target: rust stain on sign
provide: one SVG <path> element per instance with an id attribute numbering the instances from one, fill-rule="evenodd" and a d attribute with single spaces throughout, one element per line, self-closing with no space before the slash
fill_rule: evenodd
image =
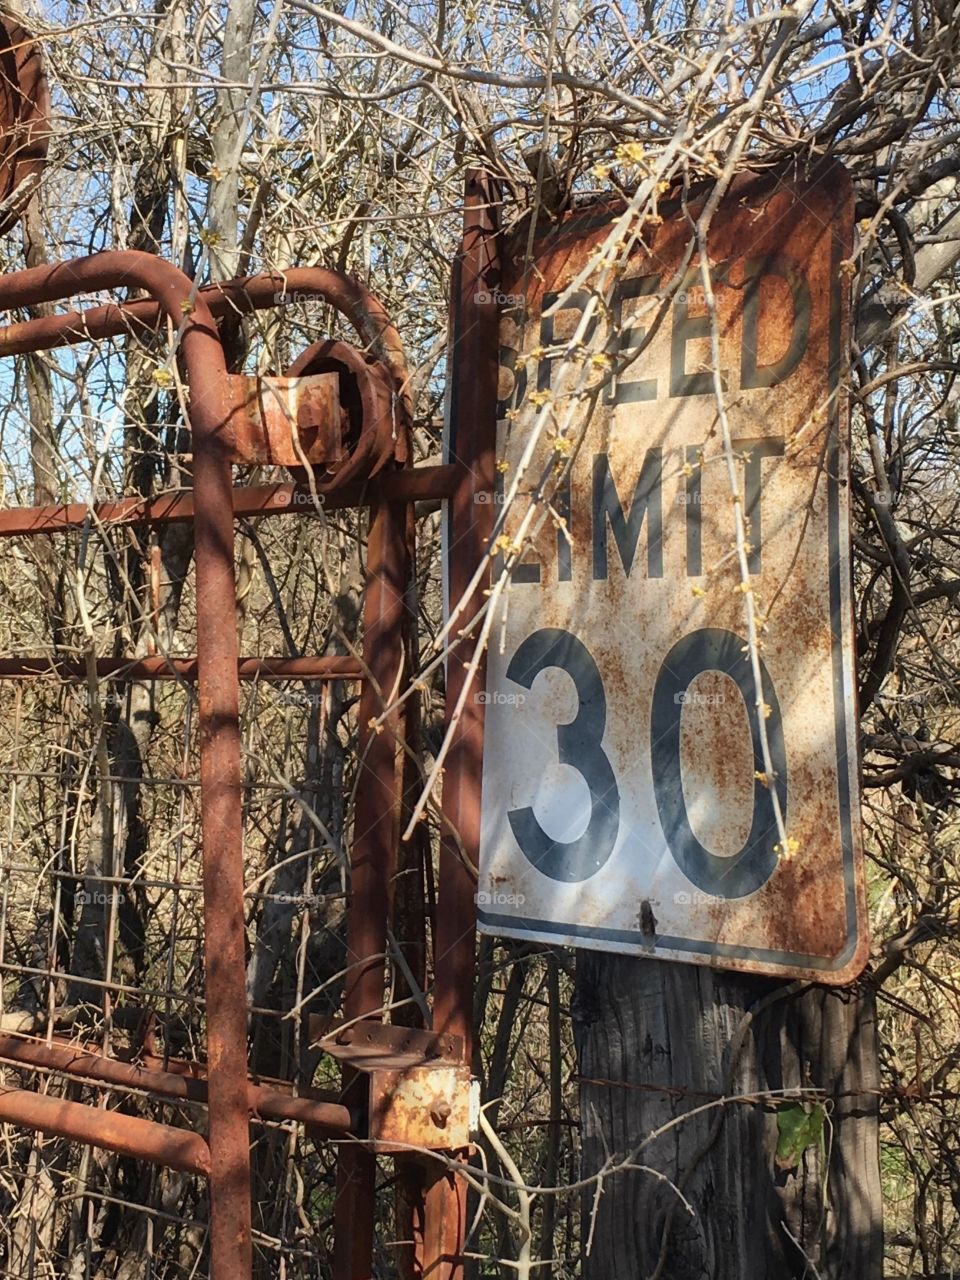
<path id="1" fill-rule="evenodd" d="M 507 255 L 501 331 L 500 493 L 476 495 L 504 510 L 494 576 L 538 493 L 550 506 L 514 572 L 505 617 L 494 626 L 488 662 L 478 916 L 484 931 L 837 983 L 851 980 L 868 954 L 860 846 L 848 515 L 847 417 L 840 385 L 849 301 L 843 262 L 853 246 L 853 196 L 845 172 L 835 165 L 807 178 L 783 173 L 739 180 L 712 219 L 707 245 L 734 468 L 728 469 L 711 370 L 710 314 L 688 216 L 671 211 L 644 227 L 595 320 L 583 325 L 597 264 L 618 210 L 582 212 L 536 243 L 532 268 Z M 735 552 L 735 502 L 747 520 L 750 585 L 762 624 L 760 701 L 746 647 L 745 586 Z M 764 766 L 759 718 L 763 714 L 774 776 Z M 580 347 L 574 360 L 558 357 L 579 326 Z M 775 817 L 774 792 L 785 822 L 786 846 Z M 505 508 L 501 504 L 516 481 L 519 495 Z M 535 444 L 536 422 L 553 408 Z M 560 310 L 553 304 L 577 280 Z"/>

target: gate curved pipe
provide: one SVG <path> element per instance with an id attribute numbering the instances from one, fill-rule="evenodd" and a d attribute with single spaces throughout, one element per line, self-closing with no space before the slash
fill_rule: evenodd
<path id="1" fill-rule="evenodd" d="M 305 267 L 247 277 L 203 287 L 194 293 L 197 320 L 202 313 L 217 318 L 232 313 L 247 314 L 311 297 L 331 304 L 352 323 L 365 349 L 351 356 L 346 344 L 338 343 L 338 363 L 356 378 L 364 409 L 363 431 L 352 454 L 334 474 L 316 480 L 318 491 L 325 492 L 355 480 L 371 477 L 392 459 L 406 463 L 407 434 L 412 412 L 407 363 L 399 335 L 380 301 L 362 283 L 338 271 L 319 267 Z M 59 347 L 131 333 L 140 337 L 156 331 L 166 311 L 155 292 L 152 299 L 105 305 L 0 327 L 0 356 Z M 292 375 L 316 371 L 309 357 L 324 344 L 314 344 L 287 372 Z M 61 265 L 74 269 L 80 262 L 95 263 L 110 255 L 103 254 Z M 382 395 L 385 380 L 375 361 L 387 369 L 387 399 Z M 33 275 L 37 278 L 49 269 L 41 268 L 6 280 Z M 182 313 L 172 316 L 176 324 L 182 321 Z M 52 300 L 33 296 L 30 301 Z M 0 286 L 0 306 L 5 296 Z M 158 258 L 149 260 L 166 267 Z"/>
<path id="2" fill-rule="evenodd" d="M 401 399 L 408 399 L 408 372 L 401 338 L 379 299 L 360 282 L 336 270 L 319 267 L 297 267 L 284 272 L 270 272 L 202 287 L 195 292 L 197 302 L 203 302 L 215 318 L 234 310 L 244 314 L 283 305 L 308 297 L 328 302 L 351 322 L 365 348 L 388 367 Z M 11 355 L 111 337 L 155 331 L 163 314 L 157 299 L 105 305 L 0 327 L 0 355 Z M 95 262 L 112 254 L 102 254 L 62 265 L 73 268 L 79 262 Z M 24 277 L 35 272 L 21 272 L 16 275 Z"/>
<path id="3" fill-rule="evenodd" d="M 208 300 L 215 315 L 223 314 L 232 307 L 244 313 L 310 297 L 326 301 L 348 319 L 356 331 L 364 348 L 385 365 L 393 377 L 398 394 L 405 402 L 409 400 L 407 363 L 400 336 L 379 299 L 358 280 L 342 272 L 322 267 L 296 267 L 283 272 L 268 272 L 207 287 L 201 291 Z"/>
<path id="4" fill-rule="evenodd" d="M 51 130 L 49 121 L 50 97 L 43 65 L 40 42 L 8 14 L 0 14 L 0 165 L 0 235 L 15 225 L 30 197 L 37 188 L 46 157 Z"/>

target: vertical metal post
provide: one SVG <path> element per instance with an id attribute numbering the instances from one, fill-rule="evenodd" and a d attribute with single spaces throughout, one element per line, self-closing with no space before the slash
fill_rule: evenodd
<path id="1" fill-rule="evenodd" d="M 382 725 L 372 726 L 384 710 L 384 700 L 396 696 L 403 663 L 402 630 L 408 569 L 405 534 L 406 505 L 379 501 L 371 507 L 363 613 L 363 658 L 368 672 L 360 697 L 358 750 L 361 775 L 357 789 L 347 931 L 347 973 L 343 1005 L 344 1020 L 381 1019 L 384 997 L 386 934 L 391 884 L 396 865 L 400 815 L 399 712 L 393 712 Z M 357 1144 L 342 1143 L 338 1150 L 337 1202 L 335 1210 L 334 1275 L 337 1280 L 371 1280 L 376 1162 L 373 1152 Z M 345 1075 L 345 1100 L 362 1101 L 366 1079 L 348 1071 Z"/>
<path id="2" fill-rule="evenodd" d="M 220 405 L 211 404 L 191 382 L 191 415 L 194 421 L 195 556 L 196 562 L 198 689 L 200 729 L 201 822 L 208 1078 L 208 1113 L 211 1171 L 210 1280 L 247 1280 L 252 1267 L 247 1028 L 242 805 L 232 475 L 224 429 L 228 417 L 224 379 L 215 386 Z M 208 415 L 220 420 L 216 429 L 198 430 L 196 419 Z M 219 364 L 224 360 L 218 341 Z"/>
<path id="3" fill-rule="evenodd" d="M 431 837 L 426 824 L 418 825 L 410 840 L 399 845 L 396 885 L 391 912 L 394 935 L 406 961 L 410 976 L 396 971 L 393 976 L 395 997 L 406 998 L 410 1003 L 393 1011 L 393 1022 L 421 1029 L 427 1024 L 420 1003 L 411 999 L 416 990 L 427 992 L 427 927 L 432 895 L 428 886 L 432 873 Z M 395 1239 L 394 1256 L 398 1280 L 417 1280 L 422 1252 L 425 1172 L 430 1161 L 409 1152 L 395 1157 Z M 418 626 L 419 622 L 416 573 L 411 572 L 408 582 L 407 610 L 404 622 L 404 642 L 410 672 L 419 670 Z M 403 763 L 402 823 L 405 827 L 422 790 L 423 780 L 417 758 L 407 753 Z M 423 745 L 421 695 L 414 690 L 407 698 L 404 709 L 403 734 L 410 753 L 419 753 Z M 407 550 L 410 566 L 416 565 L 416 519 L 413 505 L 408 507 Z"/>
<path id="4" fill-rule="evenodd" d="M 499 265 L 495 186 L 484 173 L 470 170 L 466 179 L 463 241 L 453 281 L 449 458 L 462 468 L 461 479 L 449 504 L 447 564 L 450 602 L 455 603 L 465 594 L 478 566 L 487 559 L 494 516 L 493 503 L 476 501 L 478 493 L 493 494 L 495 474 L 499 310 L 496 299 Z M 472 682 L 447 756 L 442 793 L 442 819 L 435 959 L 434 1031 L 462 1036 L 466 1063 L 471 1063 L 475 933 L 475 876 L 464 864 L 462 853 L 476 866 L 480 832 L 480 788 L 484 706 L 476 697 L 484 688 L 483 660 Z M 422 1273 L 427 1280 L 460 1280 L 463 1268 L 462 1248 L 466 1226 L 466 1190 L 462 1180 L 433 1168 L 428 1173 L 425 1206 Z M 451 650 L 446 667 L 446 706 L 448 726 L 463 689 L 476 639 L 467 636 Z M 458 632 L 484 604 L 483 581 L 468 601 Z"/>

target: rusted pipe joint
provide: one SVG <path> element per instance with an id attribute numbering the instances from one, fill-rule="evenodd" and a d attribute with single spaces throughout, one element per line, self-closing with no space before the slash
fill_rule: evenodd
<path id="1" fill-rule="evenodd" d="M 340 403 L 345 412 L 347 421 L 347 437 L 343 442 L 345 459 L 327 474 L 315 474 L 318 491 L 328 492 L 354 481 L 369 479 L 391 463 L 406 461 L 408 421 L 405 405 L 398 394 L 390 371 L 382 362 L 341 341 L 324 340 L 311 345 L 290 367 L 287 376 L 298 377 L 331 372 L 338 374 Z"/>

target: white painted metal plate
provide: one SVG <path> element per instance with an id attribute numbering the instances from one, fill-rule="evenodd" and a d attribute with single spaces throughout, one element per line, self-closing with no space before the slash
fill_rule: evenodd
<path id="1" fill-rule="evenodd" d="M 853 196 L 845 173 L 835 166 L 812 180 L 780 177 L 739 183 L 714 216 L 708 240 L 733 462 L 731 478 L 713 386 L 708 311 L 697 256 L 688 257 L 691 221 L 677 211 L 646 227 L 620 275 L 610 311 L 584 336 L 583 358 L 562 375 L 556 353 L 582 319 L 589 281 L 552 316 L 543 313 L 597 255 L 611 231 L 612 211 L 577 216 L 536 243 L 533 269 L 506 264 L 501 335 L 500 493 L 487 496 L 504 516 L 493 577 L 515 542 L 538 485 L 552 504 L 498 608 L 487 659 L 478 921 L 483 932 L 839 983 L 852 979 L 865 963 L 867 945 L 860 845 L 848 510 L 846 411 L 840 387 L 847 318 L 847 272 L 853 229 Z M 749 586 L 760 617 L 764 720 L 774 777 L 764 767 L 755 681 L 747 654 L 744 583 L 735 551 L 735 501 L 741 501 L 748 521 Z M 596 353 L 636 349 L 652 333 L 645 348 L 615 379 Z M 686 262 L 686 276 L 657 324 L 656 310 Z M 786 844 L 770 798 L 775 788 L 782 809 Z M 550 404 L 554 413 L 532 447 L 536 426 Z M 572 404 L 572 428 L 557 431 Z M 503 505 L 515 482 L 520 496 Z M 569 481 L 555 480 L 569 462 Z"/>

